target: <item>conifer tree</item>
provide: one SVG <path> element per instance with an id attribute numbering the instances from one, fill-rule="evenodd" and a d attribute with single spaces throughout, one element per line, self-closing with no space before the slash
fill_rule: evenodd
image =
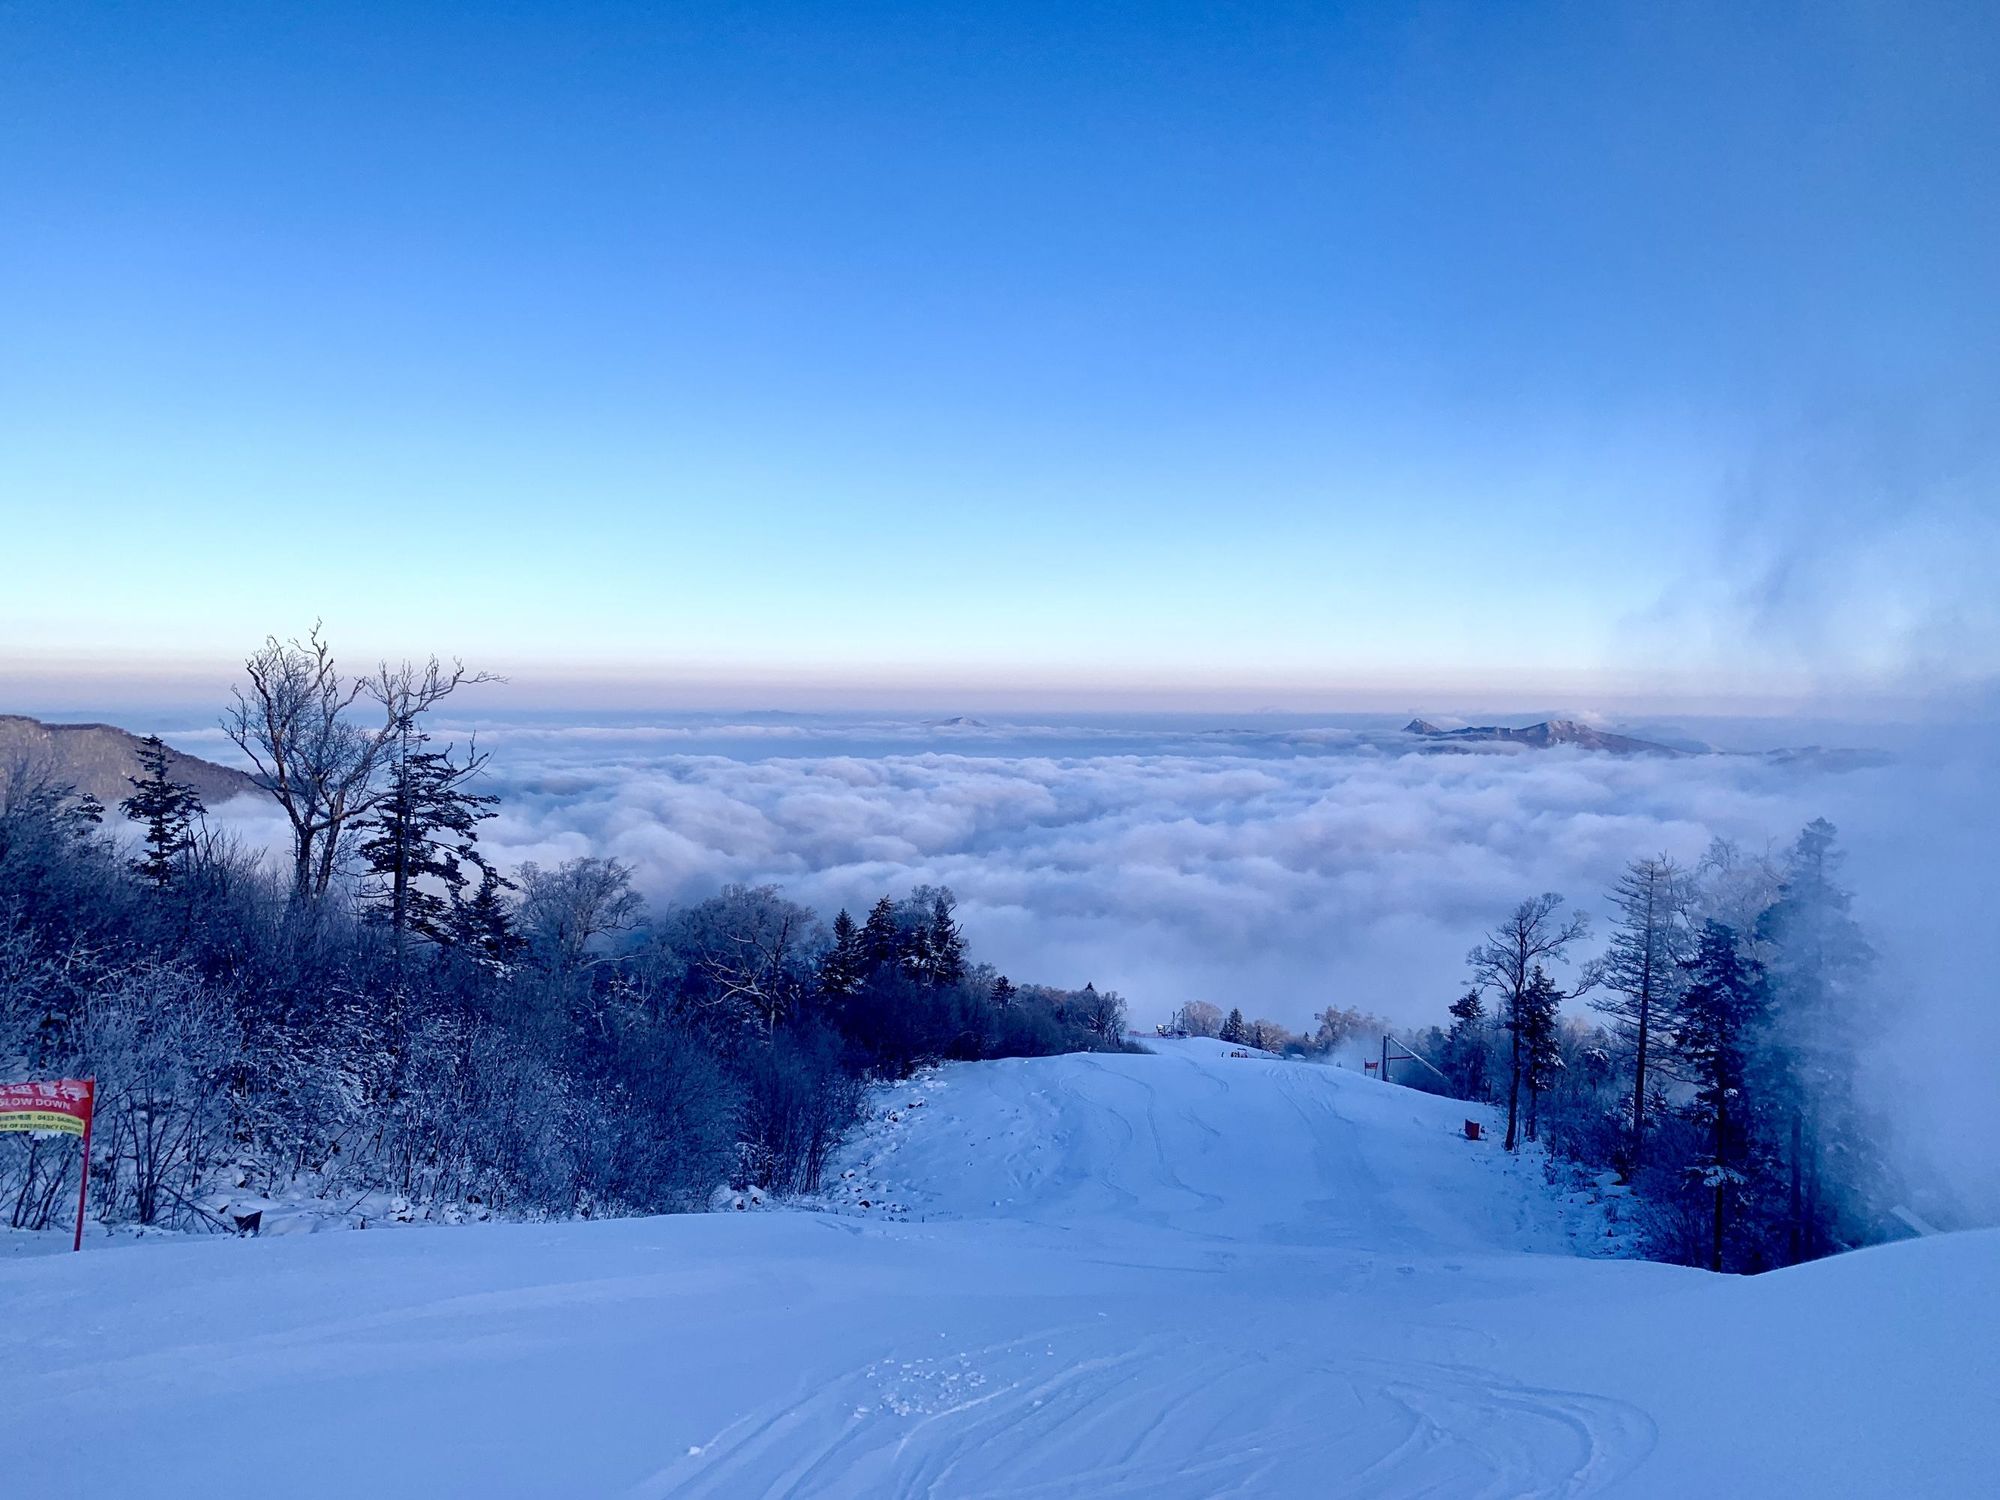
<path id="1" fill-rule="evenodd" d="M 1563 1067 L 1558 1024 L 1561 993 L 1541 965 L 1535 965 L 1515 1012 L 1513 1024 L 1518 1034 L 1522 1059 L 1522 1085 L 1528 1092 L 1527 1137 L 1532 1140 L 1537 1138 L 1539 1098 L 1553 1088 Z"/>
<path id="2" fill-rule="evenodd" d="M 848 998 L 859 992 L 865 975 L 861 934 L 847 910 L 842 907 L 832 925 L 833 942 L 821 959 L 817 977 L 818 988 L 823 996 L 836 999 Z"/>
<path id="3" fill-rule="evenodd" d="M 897 959 L 904 974 L 917 983 L 927 985 L 933 982 L 933 956 L 931 942 L 931 928 L 926 907 L 917 921 L 909 921 L 911 903 L 905 902 L 902 908 L 897 928 Z"/>
<path id="4" fill-rule="evenodd" d="M 1690 1169 L 1710 1195 L 1712 1220 L 1710 1269 L 1723 1270 L 1727 1228 L 1732 1204 L 1750 1179 L 1753 1101 L 1747 1087 L 1754 1041 L 1767 1013 L 1768 992 L 1760 966 L 1742 953 L 1737 933 L 1711 919 L 1703 924 L 1694 955 L 1683 961 L 1685 980 L 1673 1017 L 1673 1048 L 1696 1089 L 1687 1114 L 1702 1128 L 1707 1144 L 1701 1161 Z"/>
<path id="5" fill-rule="evenodd" d="M 1476 989 L 1471 989 L 1448 1008 L 1453 1020 L 1445 1045 L 1445 1069 L 1462 1098 L 1484 1101 L 1488 1093 L 1487 1015 L 1480 992 Z"/>
<path id="6" fill-rule="evenodd" d="M 391 929 L 399 958 L 412 932 L 443 945 L 454 937 L 453 911 L 469 881 L 467 865 L 484 873 L 488 867 L 477 849 L 477 823 L 493 816 L 495 797 L 470 791 L 469 784 L 484 767 L 486 757 L 473 751 L 464 762 L 453 761 L 449 748 L 441 752 L 422 749 L 428 737 L 412 729 L 395 744 L 386 790 L 366 821 L 359 853 L 373 881 L 370 917 Z M 442 890 L 419 882 L 434 881 Z"/>
<path id="7" fill-rule="evenodd" d="M 1011 1005 L 1017 989 L 1005 974 L 1000 974 L 993 980 L 989 996 L 996 1008 L 1004 1012 Z"/>
<path id="8" fill-rule="evenodd" d="M 1241 1045 L 1245 1040 L 1245 1022 L 1240 1008 L 1232 1007 L 1220 1030 L 1219 1039 L 1227 1043 Z"/>
<path id="9" fill-rule="evenodd" d="M 894 964 L 898 958 L 900 943 L 894 903 L 886 894 L 875 903 L 862 930 L 861 947 L 864 964 L 870 971 Z"/>
<path id="10" fill-rule="evenodd" d="M 142 842 L 146 853 L 129 864 L 133 872 L 163 891 L 171 884 L 182 859 L 192 845 L 190 828 L 205 811 L 201 798 L 192 786 L 172 780 L 168 774 L 170 751 L 156 734 L 142 740 L 137 756 L 145 775 L 126 778 L 135 791 L 119 805 L 128 818 L 143 825 Z"/>
<path id="11" fill-rule="evenodd" d="M 1766 1094 L 1782 1098 L 1788 1121 L 1787 1161 L 1789 1180 L 1786 1253 L 1792 1263 L 1838 1248 L 1840 1211 L 1863 1192 L 1880 1168 L 1874 1136 L 1855 1096 L 1861 1053 L 1876 1026 L 1865 984 L 1874 956 L 1850 912 L 1852 897 L 1836 880 L 1842 858 L 1834 825 L 1819 818 L 1803 829 L 1787 858 L 1778 898 L 1759 918 L 1756 935 L 1765 954 L 1771 993 L 1771 1023 L 1760 1066 Z M 1840 1181 L 1829 1183 L 1828 1159 L 1838 1161 Z"/>
<path id="12" fill-rule="evenodd" d="M 1631 1049 L 1633 1078 L 1628 1127 L 1632 1163 L 1639 1163 L 1644 1154 L 1649 1068 L 1657 1030 L 1670 1013 L 1681 965 L 1693 948 L 1688 913 L 1692 894 L 1686 874 L 1664 855 L 1632 861 L 1611 892 L 1618 913 L 1603 966 L 1607 996 L 1592 1002 L 1594 1008 L 1614 1018 L 1618 1030 Z"/>
<path id="13" fill-rule="evenodd" d="M 465 899 L 454 893 L 449 924 L 449 945 L 491 967 L 504 966 L 524 950 L 527 944 L 516 928 L 509 905 L 501 893 L 512 885 L 489 866 L 481 863 L 479 884 L 471 898 Z"/>
<path id="14" fill-rule="evenodd" d="M 941 891 L 934 897 L 926 944 L 930 982 L 941 987 L 957 984 L 964 977 L 966 969 L 965 944 L 962 931 L 955 921 L 953 899 L 948 891 Z"/>

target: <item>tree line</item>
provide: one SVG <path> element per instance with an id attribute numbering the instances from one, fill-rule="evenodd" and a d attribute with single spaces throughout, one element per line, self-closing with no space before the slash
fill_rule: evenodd
<path id="1" fill-rule="evenodd" d="M 1374 1014 L 1353 1007 L 1329 1006 L 1312 1016 L 1311 1030 L 1297 1030 L 1267 1018 L 1246 1018 L 1238 1005 L 1226 1012 L 1210 1002 L 1194 1001 L 1177 1008 L 1158 1030 L 1165 1036 L 1209 1038 L 1288 1056 L 1323 1060 L 1364 1041 L 1378 1040 L 1389 1028 L 1389 1023 Z"/>
<path id="2" fill-rule="evenodd" d="M 1116 993 L 1015 983 L 970 955 L 950 890 L 927 886 L 827 922 L 774 886 L 729 886 L 705 900 L 652 910 L 622 863 L 593 855 L 503 872 L 479 846 L 496 801 L 480 789 L 485 753 L 434 740 L 427 716 L 457 688 L 492 679 L 435 660 L 348 677 L 317 628 L 302 641 L 269 640 L 252 656 L 223 724 L 286 819 L 287 856 L 275 864 L 214 825 L 156 737 L 142 743 L 129 797 L 114 812 L 58 780 L 21 770 L 0 788 L 0 1075 L 99 1079 L 92 1201 L 104 1221 L 223 1228 L 232 1204 L 308 1195 L 339 1203 L 392 1194 L 401 1215 L 602 1215 L 702 1208 L 718 1185 L 811 1193 L 871 1078 L 902 1075 L 925 1061 L 1124 1048 L 1125 1006 Z M 16 1228 L 46 1227 L 76 1190 L 74 1146 L 0 1136 L 0 1213 Z"/>
<path id="3" fill-rule="evenodd" d="M 1664 856 L 1635 859 L 1610 891 L 1613 925 L 1605 952 L 1571 967 L 1589 923 L 1552 892 L 1521 901 L 1468 955 L 1471 984 L 1450 1007 L 1450 1022 L 1411 1040 L 1438 1063 L 1444 1080 L 1411 1077 L 1408 1082 L 1503 1108 L 1507 1150 L 1536 1139 L 1570 1160 L 1614 1169 L 1642 1204 L 1653 1253 L 1687 1263 L 1747 1272 L 1792 1264 L 1878 1239 L 1901 1188 L 1878 1145 L 1882 1132 L 1858 1088 L 1867 1049 L 1878 1041 L 1882 1016 L 1870 979 L 1874 955 L 1851 911 L 1836 828 L 1822 819 L 1809 823 L 1786 852 L 1759 858 L 1719 839 L 1692 869 Z M 1586 999 L 1589 1016 L 1562 1009 Z"/>

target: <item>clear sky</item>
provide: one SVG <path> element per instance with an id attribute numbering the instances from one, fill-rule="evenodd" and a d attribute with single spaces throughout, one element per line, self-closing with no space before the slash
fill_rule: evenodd
<path id="1" fill-rule="evenodd" d="M 0 686 L 96 671 L 193 673 L 321 616 L 352 653 L 454 651 L 549 695 L 1193 701 L 1209 695 L 1295 705 L 1479 691 L 1760 698 L 1974 680 L 2000 669 L 1992 577 L 2000 371 L 2000 11 L 1990 4 L 1658 5 L 1008 4 L 136 4 L 11 0 L 0 23 Z"/>

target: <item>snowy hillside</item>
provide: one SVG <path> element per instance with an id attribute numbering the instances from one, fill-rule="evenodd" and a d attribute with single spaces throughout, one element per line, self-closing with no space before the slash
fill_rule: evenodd
<path id="1" fill-rule="evenodd" d="M 1419 1253 L 1499 1249 L 1568 1250 L 1572 1227 L 1523 1161 L 1462 1138 L 1468 1115 L 1494 1124 L 1491 1111 L 1405 1089 L 1385 1089 L 1362 1074 L 1251 1055 L 1214 1040 L 1151 1041 L 1156 1054 L 1020 1059 L 945 1069 L 884 1096 L 885 1111 L 840 1163 L 856 1172 L 845 1199 L 892 1203 L 912 1217 L 1012 1220 L 1113 1237 L 1129 1230 L 1162 1231 L 1243 1247 L 1352 1247 Z"/>
<path id="2" fill-rule="evenodd" d="M 953 1065 L 885 1093 L 819 1213 L 763 1212 L 590 1224 L 412 1229 L 129 1247 L 0 1263 L 0 1358 L 15 1375 L 0 1414 L 0 1466 L 12 1492 L 179 1496 L 243 1486 L 285 1494 L 1063 1497 L 1983 1494 L 2000 1455 L 1991 1406 L 2000 1333 L 2000 1233 L 1888 1247 L 1751 1281 L 1565 1253 L 1580 1224 L 1523 1165 L 1461 1135 L 1465 1108 L 1337 1071 L 1186 1043 L 1158 1054 Z"/>

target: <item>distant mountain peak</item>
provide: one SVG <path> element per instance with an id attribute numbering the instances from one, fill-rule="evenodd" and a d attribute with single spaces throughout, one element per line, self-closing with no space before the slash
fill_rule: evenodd
<path id="1" fill-rule="evenodd" d="M 1644 754 L 1680 756 L 1689 752 L 1652 741 L 1606 732 L 1576 720 L 1554 719 L 1519 728 L 1490 725 L 1447 730 L 1418 717 L 1405 726 L 1404 732 L 1450 745 L 1477 743 L 1513 743 L 1541 749 L 1563 746 L 1619 754 Z"/>

